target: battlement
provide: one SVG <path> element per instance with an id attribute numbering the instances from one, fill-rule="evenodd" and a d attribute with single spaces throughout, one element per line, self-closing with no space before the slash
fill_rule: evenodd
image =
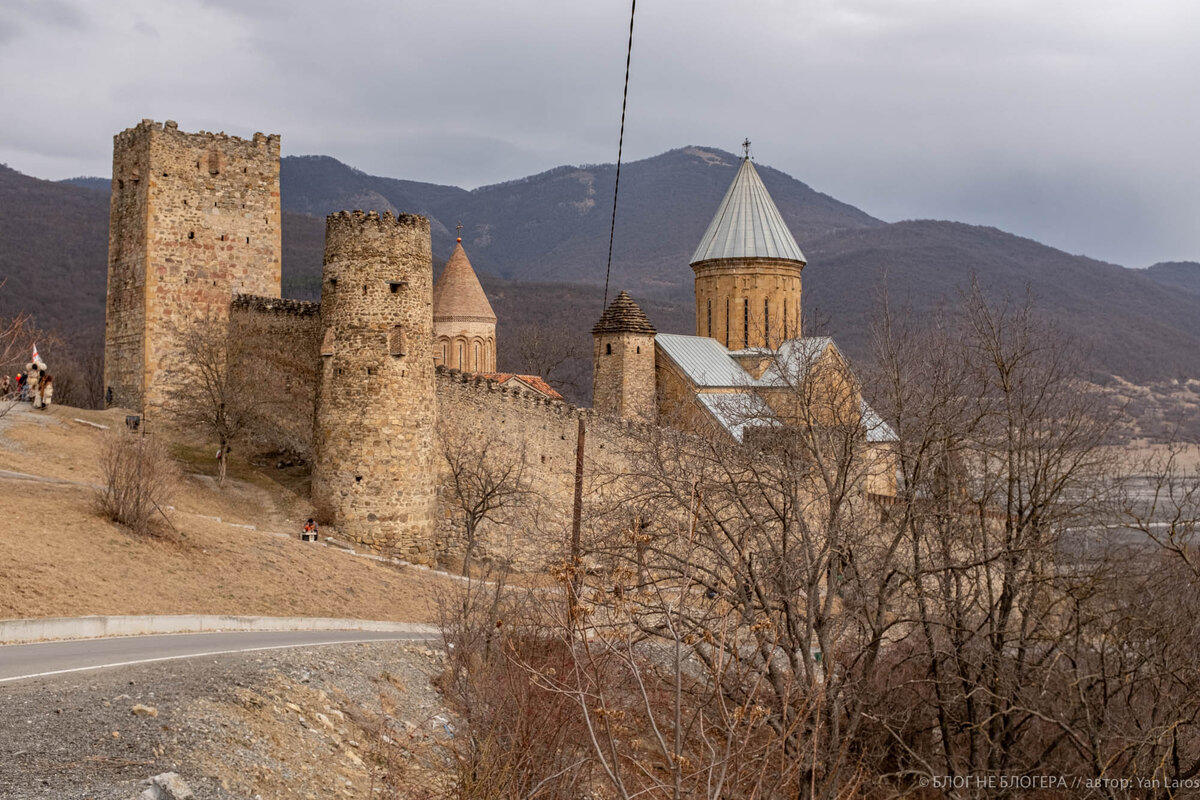
<path id="1" fill-rule="evenodd" d="M 152 131 L 171 135 L 186 141 L 194 146 L 206 147 L 216 143 L 227 143 L 235 145 L 251 145 L 257 147 L 274 145 L 274 150 L 279 148 L 280 134 L 267 134 L 257 132 L 249 139 L 227 134 L 223 131 L 217 132 L 200 131 L 195 133 L 180 131 L 177 122 L 171 119 L 161 124 L 151 119 L 143 119 L 138 125 L 128 128 L 114 136 L 114 140 L 118 144 L 144 135 Z"/>
<path id="2" fill-rule="evenodd" d="M 320 302 L 303 301 L 273 297 L 243 294 L 235 294 L 230 308 L 235 311 L 247 311 L 272 314 L 308 317 L 320 315 Z"/>
<path id="3" fill-rule="evenodd" d="M 382 225 L 388 225 L 398 227 L 417 227 L 423 224 L 428 225 L 428 220 L 421 215 L 404 213 L 394 214 L 390 211 L 386 211 L 381 214 L 377 211 L 352 210 L 335 212 L 327 217 L 327 226 L 334 226 L 361 225 L 372 222 Z"/>
<path id="4" fill-rule="evenodd" d="M 591 420 L 597 418 L 597 414 L 590 408 L 580 408 L 568 403 L 543 396 L 535 391 L 503 386 L 497 381 L 472 373 L 464 372 L 439 365 L 435 369 L 439 394 L 453 395 L 458 394 L 472 395 L 478 400 L 484 402 L 506 402 L 554 417 Z"/>

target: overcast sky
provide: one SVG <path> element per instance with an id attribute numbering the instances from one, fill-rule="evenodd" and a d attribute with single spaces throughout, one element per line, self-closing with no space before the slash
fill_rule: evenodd
<path id="1" fill-rule="evenodd" d="M 757 159 L 885 220 L 943 218 L 996 226 L 1065 249 L 1133 267 L 1164 260 L 1200 260 L 1200 3 L 1195 0 L 679 0 L 641 0 L 637 13 L 625 147 L 627 161 L 693 143 L 735 150 L 748 135 Z M 0 0 L 0 162 L 40 178 L 110 174 L 112 134 L 145 118 L 177 120 L 184 130 L 281 133 L 284 155 L 327 154 L 370 173 L 472 187 L 536 173 L 558 165 L 615 161 L 629 9 L 627 0 L 482 0 L 333 3 L 292 0 Z"/>

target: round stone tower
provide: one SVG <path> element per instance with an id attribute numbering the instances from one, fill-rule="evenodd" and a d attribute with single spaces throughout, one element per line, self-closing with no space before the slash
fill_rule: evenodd
<path id="1" fill-rule="evenodd" d="M 690 261 L 695 274 L 697 335 L 716 339 L 731 350 L 762 348 L 777 349 L 782 341 L 801 337 L 801 275 L 805 259 L 762 182 L 751 160 L 746 157 Z"/>
<path id="2" fill-rule="evenodd" d="M 334 213 L 327 218 L 321 309 L 323 336 L 314 428 L 312 494 L 315 511 L 348 539 L 426 562 L 431 559 L 435 511 L 435 380 L 432 353 L 432 260 L 428 219 L 420 216 L 351 212 Z"/>

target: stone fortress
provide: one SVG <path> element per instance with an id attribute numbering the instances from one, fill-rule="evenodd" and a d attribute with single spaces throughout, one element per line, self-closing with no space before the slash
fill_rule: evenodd
<path id="1" fill-rule="evenodd" d="M 346 211 L 327 217 L 321 300 L 315 303 L 281 299 L 280 139 L 275 135 L 243 139 L 222 134 L 181 132 L 175 122 L 144 121 L 114 137 L 104 377 L 107 404 L 140 411 L 152 420 L 164 409 L 164 360 L 179 349 L 181 332 L 198 323 L 226 326 L 231 340 L 254 342 L 253 358 L 243 355 L 226 369 L 249 371 L 260 390 L 274 400 L 252 435 L 259 447 L 296 452 L 311 461 L 314 513 L 350 540 L 426 563 L 455 546 L 456 525 L 439 489 L 443 435 L 495 439 L 509 457 L 519 457 L 550 510 L 540 523 L 557 530 L 570 512 L 578 421 L 587 423 L 585 463 L 619 463 L 622 443 L 643 425 L 666 422 L 742 440 L 754 426 L 736 410 L 782 391 L 778 364 L 797 353 L 813 364 L 831 362 L 845 379 L 879 468 L 867 489 L 877 494 L 895 494 L 895 473 L 889 453 L 894 436 L 861 399 L 848 366 L 830 339 L 801 337 L 801 272 L 806 262 L 748 157 L 744 161 L 695 253 L 697 335 L 660 334 L 632 299 L 621 291 L 594 326 L 594 409 L 578 409 L 561 401 L 535 378 L 496 380 L 495 315 L 459 241 L 435 286 L 428 220 L 416 215 Z M 539 546 L 536 558 L 555 556 Z"/>

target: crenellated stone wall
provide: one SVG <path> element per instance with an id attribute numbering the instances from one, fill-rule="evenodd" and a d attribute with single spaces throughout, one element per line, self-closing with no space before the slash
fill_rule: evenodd
<path id="1" fill-rule="evenodd" d="M 502 560 L 520 568 L 538 568 L 566 557 L 569 551 L 578 429 L 580 420 L 585 424 L 584 481 L 585 539 L 597 519 L 592 507 L 604 499 L 604 488 L 625 458 L 621 439 L 637 434 L 636 424 L 548 399 L 532 391 L 512 390 L 473 374 L 439 368 L 437 374 L 439 449 L 446 443 L 466 448 L 487 448 L 487 464 L 494 468 L 522 460 L 525 481 L 532 492 L 520 506 L 502 511 L 481 527 L 477 557 Z M 438 532 L 434 546 L 441 555 L 461 556 L 464 542 L 460 511 L 456 507 L 445 475 L 446 463 L 439 455 L 441 471 Z"/>
<path id="2" fill-rule="evenodd" d="M 237 294 L 230 307 L 230 336 L 238 341 L 230 350 L 242 356 L 229 365 L 232 384 L 252 392 L 256 401 L 257 423 L 249 434 L 254 446 L 263 450 L 289 452 L 308 459 L 311 454 L 316 391 L 320 363 L 321 321 L 319 303 Z"/>

